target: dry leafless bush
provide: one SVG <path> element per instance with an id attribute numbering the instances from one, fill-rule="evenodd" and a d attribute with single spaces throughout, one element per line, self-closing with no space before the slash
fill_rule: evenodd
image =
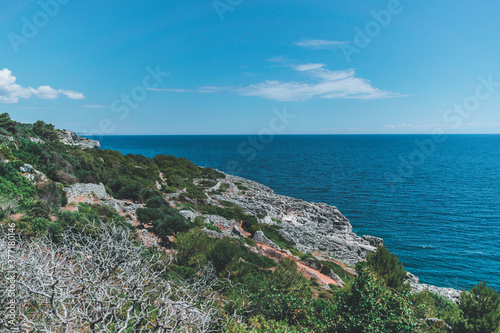
<path id="1" fill-rule="evenodd" d="M 216 278 L 212 268 L 208 267 L 198 273 L 193 282 L 165 278 L 164 274 L 169 262 L 157 255 L 144 256 L 144 249 L 131 240 L 129 231 L 108 224 L 92 228 L 98 232 L 98 238 L 87 233 L 63 233 L 61 244 L 55 244 L 47 237 L 34 241 L 27 241 L 0 230 L 0 330 L 39 332 L 209 332 L 219 317 L 220 299 L 214 289 Z M 15 304 L 15 320 L 10 320 L 9 304 Z M 14 237 L 16 252 L 7 251 Z M 10 285 L 15 286 L 15 298 L 9 290 Z"/>

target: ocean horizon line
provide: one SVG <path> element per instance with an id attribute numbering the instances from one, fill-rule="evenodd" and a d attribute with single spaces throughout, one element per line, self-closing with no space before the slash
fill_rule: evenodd
<path id="1" fill-rule="evenodd" d="M 102 134 L 102 135 L 82 133 L 76 132 L 76 134 L 81 136 L 98 137 L 130 136 L 139 136 L 143 137 L 148 136 L 154 137 L 152 136 L 256 136 L 260 135 L 267 136 L 278 136 L 282 137 L 287 136 L 430 136 L 434 135 L 457 136 L 496 136 L 500 135 L 500 133 L 446 133 L 442 134 L 422 133 L 361 133 L 357 134 L 351 133 L 325 134 L 306 133 L 296 134 L 261 134 L 257 133 L 245 134 Z"/>

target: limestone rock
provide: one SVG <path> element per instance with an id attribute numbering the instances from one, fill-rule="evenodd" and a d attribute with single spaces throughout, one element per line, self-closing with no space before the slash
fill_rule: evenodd
<path id="1" fill-rule="evenodd" d="M 217 238 L 221 239 L 225 237 L 237 238 L 237 235 L 233 234 L 231 230 L 227 230 L 220 233 L 216 231 L 210 230 L 206 228 L 200 229 L 208 234 L 207 235 L 213 238 Z"/>
<path id="2" fill-rule="evenodd" d="M 30 164 L 25 164 L 18 169 L 23 173 L 31 173 L 33 170 L 34 169 L 33 166 L 29 165 Z"/>
<path id="3" fill-rule="evenodd" d="M 368 241 L 369 244 L 375 247 L 377 247 L 384 244 L 384 242 L 382 238 L 367 235 L 363 235 L 362 238 L 367 241 Z"/>
<path id="4" fill-rule="evenodd" d="M 267 238 L 263 232 L 259 230 L 260 231 L 255 232 L 253 239 L 255 241 L 259 243 L 262 243 L 267 245 L 274 249 L 279 250 L 280 250 L 280 247 L 273 242 Z"/>
<path id="5" fill-rule="evenodd" d="M 451 288 L 439 287 L 422 283 L 420 283 L 418 277 L 408 272 L 407 275 L 407 280 L 410 284 L 411 288 L 411 293 L 417 293 L 423 291 L 427 289 L 428 291 L 441 296 L 450 300 L 453 302 L 458 304 L 461 291 L 456 289 Z"/>
<path id="6" fill-rule="evenodd" d="M 41 138 L 37 137 L 29 137 L 28 139 L 33 142 L 36 143 L 40 144 L 44 144 L 45 143 Z"/>
<path id="7" fill-rule="evenodd" d="M 100 144 L 99 141 L 93 140 L 86 138 L 80 137 L 75 133 L 71 131 L 66 130 L 58 131 L 58 135 L 60 142 L 66 145 L 79 146 L 82 148 L 100 148 Z"/>
<path id="8" fill-rule="evenodd" d="M 108 195 L 104 186 L 102 183 L 98 184 L 83 184 L 77 183 L 68 188 L 65 188 L 64 191 L 66 191 L 68 198 L 72 198 L 80 196 L 81 197 L 96 197 L 100 199 L 107 199 L 111 197 Z"/>
<path id="9" fill-rule="evenodd" d="M 320 273 L 329 277 L 336 282 L 340 287 L 345 285 L 345 283 L 338 275 L 334 273 L 330 267 L 322 265 L 321 263 L 311 258 L 307 258 L 302 261 L 304 265 L 315 270 L 320 272 Z"/>
<path id="10" fill-rule="evenodd" d="M 234 225 L 232 231 L 235 234 L 242 237 L 245 237 L 243 232 L 242 231 L 239 227 L 240 226 Z"/>
<path id="11" fill-rule="evenodd" d="M 340 259 L 350 265 L 364 259 L 367 253 L 374 252 L 376 248 L 377 238 L 362 238 L 352 232 L 352 226 L 347 218 L 340 213 L 336 207 L 322 203 L 308 202 L 290 197 L 275 194 L 273 190 L 261 184 L 242 178 L 226 174 L 224 182 L 230 184 L 230 189 L 236 188 L 235 183 L 243 184 L 247 189 L 244 193 L 240 191 L 229 191 L 214 197 L 218 200 L 225 200 L 242 207 L 245 213 L 256 216 L 264 214 L 264 218 L 259 219 L 259 223 L 273 224 L 279 227 L 281 236 L 294 243 L 296 248 L 302 252 L 320 251 Z M 282 223 L 275 222 L 282 221 Z"/>
<path id="12" fill-rule="evenodd" d="M 211 221 L 212 223 L 220 225 L 223 228 L 231 228 L 235 225 L 237 224 L 235 220 L 228 220 L 225 218 L 221 216 L 215 215 L 204 215 L 202 216 L 206 218 L 204 219 Z"/>
<path id="13" fill-rule="evenodd" d="M 14 141 L 14 138 L 11 136 L 0 135 L 0 139 L 1 139 L 0 141 L 4 141 L 2 140 L 8 141 L 12 141 L 10 142 Z"/>
<path id="14" fill-rule="evenodd" d="M 37 182 L 40 181 L 45 182 L 49 180 L 47 176 L 44 173 L 37 170 L 31 165 L 27 164 L 25 164 L 19 168 L 24 177 L 33 182 Z"/>
<path id="15" fill-rule="evenodd" d="M 190 210 L 182 210 L 178 213 L 187 219 L 192 222 L 194 221 L 196 217 L 201 215 L 200 213 L 194 212 Z"/>

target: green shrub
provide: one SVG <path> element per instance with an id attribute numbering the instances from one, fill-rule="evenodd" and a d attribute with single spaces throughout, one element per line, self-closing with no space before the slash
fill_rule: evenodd
<path id="1" fill-rule="evenodd" d="M 244 230 L 250 233 L 252 237 L 253 237 L 255 233 L 261 229 L 261 227 L 257 219 L 253 216 L 244 216 L 244 217 L 242 221 L 242 226 Z"/>
<path id="2" fill-rule="evenodd" d="M 354 280 L 354 275 L 345 270 L 343 267 L 333 262 L 329 261 L 320 261 L 320 264 L 329 268 L 345 282 L 348 283 L 353 280 Z"/>
<path id="3" fill-rule="evenodd" d="M 186 219 L 182 216 L 178 214 L 174 215 L 167 215 L 157 220 L 153 221 L 153 232 L 160 237 L 164 238 L 175 233 L 184 232 L 192 228 L 192 224 Z"/>
<path id="4" fill-rule="evenodd" d="M 137 220 L 142 224 L 149 224 L 166 216 L 166 214 L 159 208 L 138 208 L 136 211 Z"/>
<path id="5" fill-rule="evenodd" d="M 206 188 L 210 188 L 216 185 L 217 183 L 214 181 L 208 180 L 204 180 L 200 182 L 201 185 Z"/>
<path id="6" fill-rule="evenodd" d="M 214 231 L 218 233 L 222 233 L 222 231 L 215 225 L 211 223 L 206 223 L 204 226 L 209 230 Z"/>
<path id="7" fill-rule="evenodd" d="M 198 216 L 194 219 L 193 223 L 194 221 L 195 226 L 200 227 L 204 227 L 206 223 L 205 224 L 205 220 L 202 216 Z"/>
<path id="8" fill-rule="evenodd" d="M 269 333 L 269 332 L 276 333 L 306 333 L 311 331 L 301 327 L 296 327 L 288 325 L 285 321 L 268 320 L 263 315 L 259 315 L 249 319 L 249 323 L 250 327 L 243 323 L 240 323 L 233 319 L 224 328 L 223 333 Z"/>
<path id="9" fill-rule="evenodd" d="M 251 251 L 246 247 L 241 245 L 240 250 L 239 257 L 240 257 L 248 263 L 250 263 L 264 269 L 268 269 L 276 266 L 276 265 L 275 261 L 265 256 L 260 255 Z"/>
<path id="10" fill-rule="evenodd" d="M 247 187 L 241 183 L 240 182 L 236 182 L 235 184 L 239 190 L 243 191 L 247 191 L 248 189 L 248 187 Z"/>
<path id="11" fill-rule="evenodd" d="M 15 169 L 12 163 L 0 163 L 0 203 L 9 214 L 14 213 L 14 210 L 27 208 L 32 201 L 36 191 L 34 186 L 24 177 L 22 176 L 20 172 Z"/>
<path id="12" fill-rule="evenodd" d="M 142 189 L 142 185 L 139 183 L 134 183 L 132 184 L 127 184 L 120 188 L 119 192 L 118 193 L 118 197 L 122 199 L 130 199 L 135 202 L 140 202 L 142 198 L 140 194 Z"/>
<path id="13" fill-rule="evenodd" d="M 458 305 L 443 297 L 425 290 L 424 291 L 411 295 L 410 300 L 413 304 L 415 308 L 414 312 L 418 318 L 437 318 L 441 319 L 450 325 L 457 322 L 460 318 L 460 312 Z"/>
<path id="14" fill-rule="evenodd" d="M 78 206 L 80 214 L 84 216 L 84 218 L 90 221 L 99 221 L 104 223 L 108 223 L 112 222 L 119 225 L 126 227 L 131 226 L 125 222 L 125 218 L 119 215 L 117 211 L 110 207 L 105 205 L 80 203 Z"/>
<path id="15" fill-rule="evenodd" d="M 10 115 L 7 113 L 4 113 L 0 114 L 0 128 L 1 128 L 12 134 L 16 134 L 18 129 L 17 128 L 18 123 L 10 118 Z"/>
<path id="16" fill-rule="evenodd" d="M 204 264 L 207 255 L 210 249 L 212 241 L 211 240 L 206 233 L 197 229 L 192 229 L 188 231 L 177 235 L 174 242 L 176 251 L 176 261 L 181 265 L 186 265 L 192 267 L 198 267 Z"/>
<path id="17" fill-rule="evenodd" d="M 48 232 L 51 237 L 52 241 L 58 243 L 62 241 L 61 235 L 64 230 L 63 226 L 60 223 L 56 222 L 50 222 L 48 226 Z"/>
<path id="18" fill-rule="evenodd" d="M 407 297 L 408 293 L 404 292 L 401 294 L 392 291 L 376 283 L 375 279 L 368 269 L 365 262 L 361 262 L 355 267 L 358 275 L 351 288 L 350 292 L 342 292 L 337 296 L 338 312 L 339 316 L 333 332 L 343 333 L 358 332 L 388 333 L 399 332 L 419 332 L 419 327 L 418 322 L 413 313 L 410 302 Z"/>
<path id="19" fill-rule="evenodd" d="M 146 189 L 142 189 L 140 193 L 142 198 L 145 200 L 146 200 L 157 197 L 163 198 L 162 194 L 159 191 L 151 189 L 145 188 Z"/>
<path id="20" fill-rule="evenodd" d="M 57 138 L 57 134 L 55 130 L 54 125 L 50 124 L 48 124 L 40 120 L 33 124 L 33 132 L 40 137 L 47 140 L 54 140 Z"/>
<path id="21" fill-rule="evenodd" d="M 272 286 L 284 293 L 297 296 L 303 297 L 307 297 L 311 296 L 311 292 L 309 286 L 309 282 L 302 274 L 298 272 L 298 268 L 296 263 L 293 260 L 287 259 L 280 261 L 271 275 L 269 281 Z"/>
<path id="22" fill-rule="evenodd" d="M 295 249 L 294 247 L 294 243 L 285 239 L 279 232 L 281 228 L 280 226 L 272 225 L 262 225 L 260 229 L 264 233 L 266 237 L 272 241 L 277 245 L 284 249 L 290 250 L 293 253 Z"/>
<path id="23" fill-rule="evenodd" d="M 138 208 L 136 211 L 138 221 L 142 224 L 148 224 L 152 223 L 153 227 L 152 231 L 157 235 L 165 239 L 168 236 L 179 232 L 183 232 L 193 227 L 193 224 L 188 220 L 178 213 L 178 211 L 170 207 L 168 203 L 164 200 L 162 196 L 154 195 L 148 192 L 146 193 L 149 198 L 146 202 L 147 208 Z"/>
<path id="24" fill-rule="evenodd" d="M 8 147 L 4 145 L 0 145 L 0 156 L 7 160 L 11 161 L 15 159 L 14 155 L 12 154 L 12 150 Z"/>
<path id="25" fill-rule="evenodd" d="M 38 201 L 34 203 L 33 203 L 29 210 L 28 211 L 31 216 L 35 217 L 39 217 L 49 219 L 51 214 L 51 207 L 46 204 L 42 201 Z"/>
<path id="26" fill-rule="evenodd" d="M 408 291 L 411 289 L 410 285 L 406 281 L 407 273 L 396 255 L 390 253 L 387 247 L 383 245 L 377 247 L 377 249 L 375 253 L 368 255 L 366 260 L 370 270 L 378 276 L 377 282 L 383 285 L 396 290 L 400 292 L 404 291 Z"/>
<path id="27" fill-rule="evenodd" d="M 60 208 L 62 203 L 68 202 L 62 199 L 66 197 L 66 195 L 62 188 L 55 183 L 51 182 L 47 182 L 39 184 L 37 189 L 36 200 L 42 203 L 51 209 L 56 210 Z"/>
<path id="28" fill-rule="evenodd" d="M 239 252 L 239 246 L 233 243 L 231 239 L 227 237 L 217 240 L 209 252 L 208 251 L 207 259 L 211 261 L 215 268 L 217 272 L 223 272 L 226 268 L 233 260 Z"/>
<path id="29" fill-rule="evenodd" d="M 201 213 L 211 215 L 216 215 L 221 216 L 229 220 L 233 219 L 237 221 L 242 221 L 246 216 L 242 207 L 237 206 L 228 208 L 226 207 L 211 206 L 199 205 L 193 205 L 193 209 L 194 208 Z"/>
<path id="30" fill-rule="evenodd" d="M 146 206 L 149 208 L 159 208 L 163 206 L 168 206 L 168 204 L 163 197 L 159 196 L 153 196 L 155 197 L 150 197 L 150 198 L 146 200 Z"/>
<path id="31" fill-rule="evenodd" d="M 463 314 L 463 320 L 455 325 L 456 331 L 462 333 L 496 333 L 500 331 L 500 295 L 492 287 L 488 287 L 484 281 L 481 283 L 476 285 L 468 292 L 463 291 L 460 296 L 460 300 L 459 307 Z"/>

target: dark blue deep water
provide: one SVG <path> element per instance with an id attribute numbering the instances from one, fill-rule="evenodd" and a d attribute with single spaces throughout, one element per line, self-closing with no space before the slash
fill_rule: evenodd
<path id="1" fill-rule="evenodd" d="M 167 154 L 186 158 L 201 166 L 207 166 L 260 182 L 274 189 L 276 193 L 337 206 L 351 222 L 356 233 L 382 237 L 390 249 L 399 256 L 408 270 L 419 276 L 422 282 L 448 287 L 468 288 L 483 279 L 500 291 L 500 135 L 451 135 L 437 143 L 428 135 L 289 135 L 263 138 L 269 143 L 255 145 L 248 136 L 106 136 L 101 141 L 103 148 L 115 149 L 125 154 L 131 153 L 152 157 L 158 154 Z M 427 143 L 420 149 L 415 141 Z"/>

